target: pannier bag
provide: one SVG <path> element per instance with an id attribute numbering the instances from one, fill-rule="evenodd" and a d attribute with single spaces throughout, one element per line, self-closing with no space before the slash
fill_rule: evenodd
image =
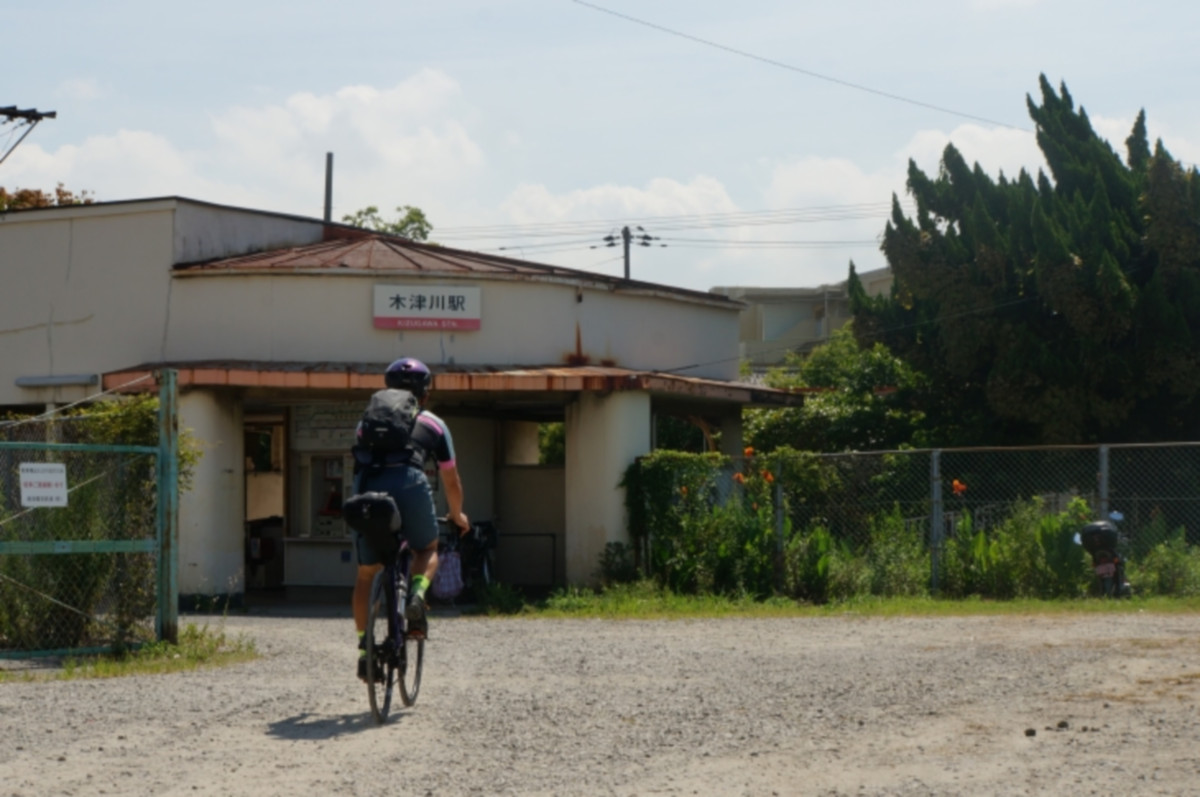
<path id="1" fill-rule="evenodd" d="M 1108 521 L 1097 521 L 1085 525 L 1080 534 L 1082 545 L 1090 555 L 1102 550 L 1115 553 L 1118 545 L 1118 530 L 1114 524 Z"/>
<path id="2" fill-rule="evenodd" d="M 399 510 L 392 496 L 383 492 L 368 492 L 354 495 L 345 501 L 342 510 L 343 519 L 350 528 L 362 534 L 374 545 L 383 548 L 394 542 L 401 527 L 401 518 Z"/>
<path id="3" fill-rule="evenodd" d="M 434 597 L 440 600 L 450 600 L 458 596 L 462 591 L 464 586 L 460 553 L 451 549 L 439 556 L 439 565 L 430 588 Z"/>

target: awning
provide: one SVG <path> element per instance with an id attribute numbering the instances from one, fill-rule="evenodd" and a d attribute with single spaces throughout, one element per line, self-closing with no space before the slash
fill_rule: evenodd
<path id="1" fill-rule="evenodd" d="M 431 366 L 434 373 L 433 390 L 441 395 L 475 393 L 558 393 L 643 391 L 658 395 L 762 406 L 796 406 L 802 404 L 805 391 L 780 390 L 759 385 L 608 366 L 497 367 Z M 156 371 L 165 368 L 176 369 L 179 388 L 279 388 L 291 390 L 351 390 L 372 391 L 384 388 L 383 373 L 387 363 L 338 363 L 208 361 L 200 362 L 146 364 L 104 374 L 103 385 L 107 392 L 145 392 L 157 389 Z"/>

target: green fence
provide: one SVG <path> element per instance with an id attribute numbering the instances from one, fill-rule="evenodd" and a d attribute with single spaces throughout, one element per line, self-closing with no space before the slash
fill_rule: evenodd
<path id="1" fill-rule="evenodd" d="M 0 659 L 108 651 L 162 639 L 177 640 L 177 585 L 178 447 L 175 373 L 160 372 L 156 429 L 133 430 L 112 420 L 112 413 L 88 412 L 90 404 L 75 412 L 66 408 L 32 417 L 0 422 Z M 132 444 L 127 438 L 141 439 L 152 444 Z"/>
<path id="2" fill-rule="evenodd" d="M 698 458 L 661 452 L 635 466 L 628 477 L 631 534 L 643 571 L 676 589 L 782 593 L 819 602 L 859 595 L 941 594 L 954 597 L 1063 597 L 1087 593 L 1092 577 L 1089 561 L 1074 537 L 1086 522 L 1119 513 L 1120 551 L 1136 594 L 1200 595 L 1200 442 L 1175 444 L 924 450 L 830 454 L 783 451 L 742 459 Z"/>

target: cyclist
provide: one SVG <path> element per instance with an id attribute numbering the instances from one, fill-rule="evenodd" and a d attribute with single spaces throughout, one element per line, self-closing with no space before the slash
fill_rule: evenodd
<path id="1" fill-rule="evenodd" d="M 413 426 L 410 446 L 404 450 L 389 452 L 381 458 L 371 456 L 359 446 L 355 447 L 355 494 L 370 491 L 385 492 L 392 496 L 401 512 L 402 533 L 413 551 L 411 599 L 405 611 L 410 633 L 421 637 L 427 633 L 425 593 L 434 578 L 438 564 L 437 553 L 438 531 L 434 495 L 422 465 L 431 454 L 440 472 L 449 510 L 448 517 L 464 534 L 470 530 L 470 523 L 463 511 L 463 485 L 457 469 L 452 437 L 445 422 L 424 408 L 432 383 L 432 374 L 425 364 L 413 358 L 401 358 L 390 364 L 385 373 L 385 385 L 390 389 L 410 391 L 420 402 L 421 409 Z M 358 566 L 352 601 L 353 615 L 359 642 L 358 678 L 366 680 L 366 664 L 363 640 L 366 627 L 369 593 L 374 576 L 382 567 L 384 557 L 395 552 L 378 550 L 362 533 L 354 532 Z M 361 423 L 355 434 L 361 440 Z"/>

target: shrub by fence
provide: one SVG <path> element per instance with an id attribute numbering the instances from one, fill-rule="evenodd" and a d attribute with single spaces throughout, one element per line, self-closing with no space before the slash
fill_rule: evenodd
<path id="1" fill-rule="evenodd" d="M 657 451 L 633 464 L 624 478 L 632 539 L 640 571 L 676 591 L 766 595 L 776 592 L 816 603 L 864 595 L 917 595 L 933 592 L 950 597 L 1069 597 L 1084 594 L 1093 581 L 1088 559 L 1074 537 L 1085 522 L 1121 509 L 1122 550 L 1135 591 L 1144 594 L 1200 595 L 1200 444 L 914 451 L 822 455 L 782 449 L 758 457 L 748 448 L 743 458 Z"/>
<path id="2" fill-rule="evenodd" d="M 174 584 L 164 581 L 162 496 L 164 447 L 160 438 L 159 398 L 144 395 L 96 402 L 83 407 L 36 417 L 10 417 L 0 421 L 0 655 L 118 648 L 172 634 L 174 594 L 165 606 L 163 597 Z M 52 463 L 65 474 L 64 505 L 25 506 L 20 465 Z M 181 487 L 185 487 L 192 466 L 200 454 L 190 442 L 177 452 Z M 175 488 L 175 468 L 164 482 Z M 163 391 L 175 388 L 172 377 Z"/>

